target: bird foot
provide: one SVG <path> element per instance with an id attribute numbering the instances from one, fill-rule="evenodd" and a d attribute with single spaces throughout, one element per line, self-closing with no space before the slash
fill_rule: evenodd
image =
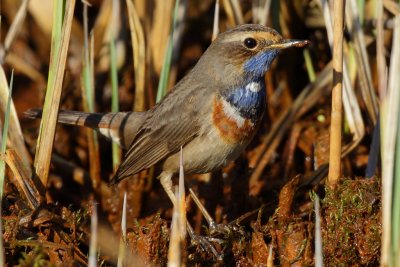
<path id="1" fill-rule="evenodd" d="M 191 238 L 191 244 L 194 246 L 199 246 L 202 251 L 207 253 L 211 255 L 218 261 L 222 261 L 223 259 L 223 253 L 218 252 L 214 245 L 215 243 L 219 245 L 223 243 L 223 240 L 217 238 L 204 236 L 198 235 L 193 235 Z"/>
<path id="2" fill-rule="evenodd" d="M 216 221 L 211 221 L 209 224 L 209 232 L 211 236 L 220 235 L 218 234 L 225 236 L 230 236 L 235 233 L 241 233 L 242 231 L 242 229 L 236 225 L 228 224 L 218 224 L 214 222 Z"/>

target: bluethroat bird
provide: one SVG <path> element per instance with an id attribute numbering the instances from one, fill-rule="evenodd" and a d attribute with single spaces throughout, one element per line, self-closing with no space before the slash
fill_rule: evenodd
<path id="1" fill-rule="evenodd" d="M 171 200 L 175 203 L 175 197 L 172 188 L 172 176 L 179 171 L 179 156 L 181 147 L 183 147 L 184 173 L 205 173 L 220 169 L 229 162 L 235 160 L 244 150 L 255 134 L 263 116 L 266 104 L 266 97 L 264 76 L 281 50 L 291 47 L 304 47 L 309 41 L 297 40 L 286 40 L 274 30 L 260 25 L 247 24 L 238 26 L 219 35 L 208 48 L 191 71 L 159 103 L 149 110 L 144 112 L 90 113 L 74 111 L 60 111 L 58 120 L 62 123 L 91 127 L 118 143 L 127 151 L 111 183 L 116 183 L 157 163 L 162 162 L 162 171 L 159 177 L 162 185 Z M 41 110 L 27 110 L 26 115 L 32 118 L 41 117 Z"/>

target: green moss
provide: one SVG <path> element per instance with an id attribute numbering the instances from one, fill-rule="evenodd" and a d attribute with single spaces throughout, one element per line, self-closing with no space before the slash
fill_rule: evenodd
<path id="1" fill-rule="evenodd" d="M 381 215 L 381 191 L 379 179 L 359 179 L 353 180 L 345 178 L 337 188 L 333 190 L 326 188 L 326 196 L 322 203 L 322 233 L 324 253 L 324 258 L 326 266 L 347 266 L 351 265 L 362 266 L 367 266 L 376 265 L 379 261 L 381 227 L 381 223 L 380 219 Z"/>

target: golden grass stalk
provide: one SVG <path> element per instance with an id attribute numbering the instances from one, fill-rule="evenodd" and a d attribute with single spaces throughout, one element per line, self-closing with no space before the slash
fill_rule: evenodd
<path id="1" fill-rule="evenodd" d="M 400 42 L 400 15 L 397 15 L 395 21 L 394 34 L 392 42 L 391 65 L 390 64 L 388 87 L 385 96 L 381 105 L 382 137 L 382 149 L 381 153 L 382 157 L 382 236 L 381 259 L 381 266 L 396 266 L 396 259 L 393 254 L 393 244 L 397 244 L 397 240 L 398 236 L 393 236 L 394 231 L 398 233 L 398 229 L 393 231 L 394 228 L 398 228 L 398 225 L 392 225 L 392 209 L 396 206 L 393 206 L 393 181 L 395 170 L 399 167 L 395 165 L 396 153 L 395 155 L 396 142 L 399 142 L 397 130 L 398 128 L 400 105 L 400 78 L 399 74 L 400 68 L 400 48 L 398 45 Z"/>
<path id="2" fill-rule="evenodd" d="M 145 41 L 144 32 L 137 12 L 134 3 L 130 0 L 126 0 L 128 11 L 129 24 L 130 28 L 133 53 L 133 59 L 135 82 L 135 90 L 134 111 L 144 111 L 146 107 L 145 98 L 145 82 L 146 62 L 145 53 L 146 55 L 145 47 L 146 49 Z"/>
<path id="3" fill-rule="evenodd" d="M 62 87 L 68 50 L 69 42 L 71 34 L 71 29 L 75 4 L 76 0 L 67 0 L 65 7 L 65 18 L 63 13 L 64 7 L 62 0 L 57 0 L 54 11 L 54 17 L 52 43 L 50 65 L 47 88 L 39 134 L 36 150 L 36 155 L 34 164 L 36 173 L 45 187 L 47 184 L 50 164 L 53 144 L 54 139 Z"/>
<path id="4" fill-rule="evenodd" d="M 343 114 L 342 109 L 342 95 L 343 73 L 343 32 L 344 10 L 344 0 L 338 0 L 334 2 L 334 31 L 333 54 L 333 80 L 332 105 L 330 139 L 329 168 L 328 181 L 328 186 L 335 187 L 340 177 L 341 173 L 342 128 L 342 120 Z"/>

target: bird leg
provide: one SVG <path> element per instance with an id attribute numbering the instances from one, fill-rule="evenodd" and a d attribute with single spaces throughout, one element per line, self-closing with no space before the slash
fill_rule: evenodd
<path id="1" fill-rule="evenodd" d="M 220 242 L 220 240 L 213 238 L 205 237 L 197 235 L 195 233 L 189 222 L 186 219 L 187 231 L 193 244 L 199 245 L 206 251 L 214 255 L 217 260 L 222 260 L 222 255 L 219 254 L 214 247 L 209 241 Z M 161 185 L 162 185 L 165 191 L 169 197 L 175 208 L 177 204 L 176 197 L 172 190 L 173 185 L 172 180 L 173 173 L 162 172 L 159 177 Z M 206 210 L 208 217 L 212 219 Z M 192 192 L 191 190 L 191 194 L 195 194 Z M 202 206 L 204 210 L 206 209 Z"/>
<path id="2" fill-rule="evenodd" d="M 209 225 L 210 234 L 219 233 L 223 234 L 228 235 L 235 229 L 231 229 L 231 226 L 223 224 L 217 224 L 215 221 L 208 212 L 204 206 L 191 188 L 189 188 L 189 191 L 191 196 Z"/>
<path id="3" fill-rule="evenodd" d="M 167 172 L 162 172 L 159 177 L 160 182 L 171 201 L 174 206 L 178 205 L 177 204 L 176 198 L 174 193 L 173 192 L 172 188 L 173 186 L 172 179 L 173 173 Z"/>

